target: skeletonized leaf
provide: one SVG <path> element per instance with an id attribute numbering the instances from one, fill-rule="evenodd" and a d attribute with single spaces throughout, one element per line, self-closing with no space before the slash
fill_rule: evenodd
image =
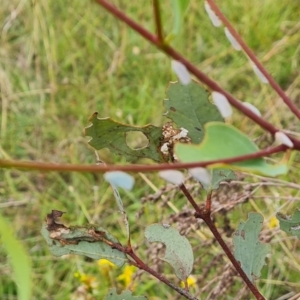
<path id="1" fill-rule="evenodd" d="M 290 216 L 279 213 L 276 214 L 276 216 L 280 223 L 280 229 L 284 231 L 288 234 L 290 235 L 297 236 L 299 240 L 300 238 L 300 212 L 299 208 L 294 211 L 293 216 Z"/>
<path id="2" fill-rule="evenodd" d="M 184 181 L 184 177 L 182 172 L 175 170 L 164 170 L 159 172 L 159 176 L 168 182 L 172 184 L 179 185 L 181 185 Z"/>
<path id="3" fill-rule="evenodd" d="M 177 230 L 169 226 L 165 226 L 157 223 L 158 224 L 153 224 L 147 227 L 145 231 L 145 236 L 149 242 L 160 242 L 166 244 L 166 251 L 165 256 L 161 259 L 171 264 L 174 269 L 176 276 L 183 281 L 185 281 L 191 272 L 193 267 L 194 258 L 192 248 L 186 237 L 180 235 Z"/>
<path id="4" fill-rule="evenodd" d="M 117 244 L 119 243 L 117 239 L 112 236 L 109 232 L 102 228 L 94 225 L 68 227 L 55 221 L 63 214 L 62 212 L 53 210 L 50 214 L 47 215 L 47 224 L 43 225 L 41 232 L 47 243 L 52 254 L 56 256 L 60 256 L 70 254 L 84 255 L 93 259 L 106 259 L 120 267 L 126 262 L 126 255 L 120 251 L 107 244 L 104 240 Z"/>
<path id="5" fill-rule="evenodd" d="M 183 162 L 201 162 L 213 160 L 217 160 L 250 154 L 259 151 L 258 147 L 243 133 L 233 126 L 231 125 L 218 122 L 211 122 L 205 126 L 206 135 L 202 143 L 198 145 L 182 144 L 175 144 L 175 153 L 179 160 Z M 220 163 L 206 167 L 209 168 L 228 168 L 240 170 L 248 172 L 261 174 L 269 176 L 275 176 L 286 173 L 288 169 L 286 164 L 284 163 L 273 165 L 268 164 L 262 157 L 229 164 Z"/>
<path id="6" fill-rule="evenodd" d="M 85 135 L 91 137 L 89 144 L 96 149 L 108 148 L 111 152 L 125 157 L 127 161 L 133 162 L 143 158 L 149 158 L 160 163 L 164 161 L 162 154 L 158 150 L 162 133 L 161 128 L 150 125 L 139 127 L 116 122 L 110 118 L 97 118 L 98 113 L 94 113 L 90 119 L 91 125 L 85 128 Z M 134 150 L 129 147 L 126 142 L 126 133 L 133 131 L 142 132 L 147 138 L 149 142 L 148 146 L 143 148 Z"/>
<path id="7" fill-rule="evenodd" d="M 117 187 L 120 187 L 124 189 L 129 191 L 132 190 L 132 189 L 134 185 L 134 179 L 132 176 L 125 172 L 121 171 L 109 171 L 111 172 L 106 172 L 104 175 L 105 180 Z"/>
<path id="8" fill-rule="evenodd" d="M 114 289 L 110 289 L 104 299 L 105 300 L 147 300 L 147 297 L 143 296 L 133 296 L 131 291 L 129 290 L 122 291 L 122 293 L 121 294 L 117 294 L 116 288 L 112 288 Z"/>
<path id="9" fill-rule="evenodd" d="M 20 241 L 18 241 L 14 235 L 12 228 L 6 220 L 5 220 L 0 213 L 0 239 L 6 251 L 10 261 L 14 275 L 14 279 L 16 283 L 18 291 L 18 300 L 30 300 L 31 298 L 32 283 L 31 276 L 31 262 L 29 257 Z"/>
<path id="10" fill-rule="evenodd" d="M 236 232 L 234 233 L 233 238 L 234 248 L 235 246 L 234 255 L 236 259 L 240 264 L 243 270 L 252 282 L 260 277 L 260 273 L 262 268 L 265 264 L 265 260 L 266 256 L 270 251 L 270 244 L 263 244 L 258 240 L 260 231 L 262 227 L 263 221 L 263 216 L 258 213 L 251 212 L 248 216 L 248 220 L 245 222 L 241 221 Z"/>

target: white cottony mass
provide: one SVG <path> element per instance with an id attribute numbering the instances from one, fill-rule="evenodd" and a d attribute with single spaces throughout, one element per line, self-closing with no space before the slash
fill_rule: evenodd
<path id="1" fill-rule="evenodd" d="M 175 73 L 177 76 L 180 82 L 184 85 L 188 85 L 191 81 L 191 77 L 189 72 L 185 66 L 180 61 L 172 60 L 172 68 Z"/>
<path id="2" fill-rule="evenodd" d="M 214 103 L 217 107 L 219 111 L 223 118 L 227 118 L 231 116 L 232 114 L 232 108 L 226 97 L 222 94 L 218 92 L 212 92 L 212 98 Z"/>
<path id="3" fill-rule="evenodd" d="M 234 37 L 230 32 L 226 26 L 224 30 L 225 32 L 225 34 L 227 38 L 230 42 L 234 49 L 237 49 L 235 50 L 240 51 L 242 49 L 240 45 Z"/>
<path id="4" fill-rule="evenodd" d="M 294 147 L 293 143 L 290 139 L 285 133 L 279 131 L 275 133 L 275 142 L 279 144 L 282 144 L 290 148 L 293 148 Z"/>
<path id="5" fill-rule="evenodd" d="M 255 106 L 250 103 L 246 102 L 242 102 L 242 104 L 250 110 L 257 115 L 261 117 L 261 113 L 260 112 Z"/>
<path id="6" fill-rule="evenodd" d="M 257 76 L 261 81 L 262 82 L 266 84 L 270 83 L 269 82 L 268 80 L 264 75 L 258 68 L 254 62 L 252 61 L 250 61 L 251 64 L 254 71 Z"/>
<path id="7" fill-rule="evenodd" d="M 204 3 L 205 9 L 212 23 L 215 27 L 220 27 L 222 24 L 221 20 L 219 18 L 211 8 L 208 2 L 206 0 Z"/>
<path id="8" fill-rule="evenodd" d="M 184 178 L 183 173 L 179 172 L 181 171 L 173 170 L 164 170 L 159 172 L 159 176 L 163 179 L 172 184 L 179 185 L 180 185 L 184 182 Z"/>
<path id="9" fill-rule="evenodd" d="M 187 170 L 189 171 L 189 172 L 193 177 L 195 179 L 201 183 L 201 184 L 206 185 L 210 185 L 211 181 L 211 175 L 209 171 L 204 168 L 198 167 Z"/>

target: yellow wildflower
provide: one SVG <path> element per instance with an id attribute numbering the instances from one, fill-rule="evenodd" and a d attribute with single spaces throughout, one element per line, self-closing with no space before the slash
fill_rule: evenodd
<path id="1" fill-rule="evenodd" d="M 117 277 L 117 280 L 122 281 L 123 281 L 126 288 L 130 286 L 132 282 L 132 278 L 134 273 L 135 273 L 136 267 L 134 266 L 126 265 L 122 274 Z"/>
<path id="2" fill-rule="evenodd" d="M 190 275 L 187 279 L 187 284 L 189 288 L 191 287 L 195 287 L 196 285 L 197 280 L 196 279 L 195 277 L 191 275 L 191 277 Z M 183 281 L 181 281 L 181 287 L 184 288 L 185 288 L 185 282 Z"/>
<path id="3" fill-rule="evenodd" d="M 274 216 L 272 216 L 269 221 L 269 228 L 272 228 L 270 229 L 277 227 L 279 223 L 278 219 Z"/>
<path id="4" fill-rule="evenodd" d="M 100 268 L 100 272 L 106 277 L 109 277 L 109 275 L 108 275 L 111 270 L 116 268 L 117 266 L 113 263 L 110 261 L 106 259 L 99 259 L 97 263 Z"/>
<path id="5" fill-rule="evenodd" d="M 97 285 L 96 278 L 94 276 L 88 275 L 84 273 L 75 272 L 74 275 L 74 277 L 78 279 L 87 289 L 92 289 L 97 287 Z"/>

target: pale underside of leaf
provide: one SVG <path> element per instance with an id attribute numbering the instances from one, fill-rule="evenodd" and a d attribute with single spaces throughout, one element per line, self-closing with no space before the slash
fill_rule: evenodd
<path id="1" fill-rule="evenodd" d="M 149 242 L 160 242 L 166 244 L 166 251 L 165 256 L 161 259 L 171 264 L 174 269 L 176 276 L 180 279 L 184 281 L 187 279 L 192 270 L 194 260 L 192 248 L 189 242 L 185 237 L 180 235 L 178 231 L 173 228 L 169 226 L 165 226 L 161 224 L 152 224 L 146 228 L 145 232 L 145 236 Z"/>
<path id="2" fill-rule="evenodd" d="M 286 215 L 279 213 L 278 212 L 276 216 L 280 223 L 280 229 L 284 231 L 288 234 L 290 235 L 297 236 L 299 240 L 300 238 L 300 210 L 298 207 L 294 212 L 293 216 Z"/>
<path id="3" fill-rule="evenodd" d="M 122 291 L 120 294 L 117 293 L 116 288 L 112 288 L 114 289 L 110 289 L 104 299 L 105 300 L 147 300 L 147 297 L 143 296 L 133 296 L 131 291 L 129 290 Z"/>
<path id="4" fill-rule="evenodd" d="M 260 277 L 260 273 L 262 268 L 265 264 L 265 260 L 266 256 L 270 251 L 270 244 L 263 244 L 258 240 L 260 231 L 262 227 L 263 221 L 263 216 L 257 213 L 249 213 L 249 219 L 245 222 L 241 221 L 236 232 L 235 232 L 233 236 L 234 248 L 235 246 L 234 255 L 236 259 L 240 264 L 243 270 L 246 274 L 249 279 L 253 282 Z"/>

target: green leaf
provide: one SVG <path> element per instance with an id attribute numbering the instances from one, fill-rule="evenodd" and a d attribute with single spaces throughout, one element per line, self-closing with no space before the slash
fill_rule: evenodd
<path id="1" fill-rule="evenodd" d="M 127 237 L 129 241 L 130 237 L 130 230 L 128 217 L 124 208 L 123 202 L 120 195 L 118 190 L 117 187 L 121 187 L 127 190 L 131 190 L 134 184 L 134 178 L 128 174 L 124 172 L 118 171 L 112 171 L 104 174 L 104 176 L 105 180 L 109 182 L 111 184 L 118 207 L 123 216 L 123 220 L 125 225 Z"/>
<path id="2" fill-rule="evenodd" d="M 14 275 L 14 279 L 16 283 L 18 291 L 18 300 L 30 300 L 31 298 L 32 285 L 31 274 L 31 262 L 29 257 L 26 251 L 20 241 L 15 238 L 14 233 L 11 227 L 0 213 L 0 238 L 3 245 L 8 255 L 13 271 Z"/>
<path id="3" fill-rule="evenodd" d="M 188 85 L 183 85 L 178 82 L 170 83 L 166 91 L 168 99 L 164 101 L 164 106 L 167 110 L 166 117 L 174 121 L 179 128 L 182 127 L 188 130 L 188 135 L 191 139 L 193 144 L 199 144 L 203 139 L 205 131 L 204 130 L 204 126 L 207 122 L 216 121 L 224 121 L 215 105 L 210 102 L 208 98 L 208 93 L 205 89 L 195 82 L 192 82 Z"/>
<path id="4" fill-rule="evenodd" d="M 218 122 L 211 122 L 205 125 L 205 130 L 206 134 L 203 142 L 199 145 L 175 144 L 175 152 L 180 161 L 185 162 L 201 162 L 229 158 L 254 153 L 259 151 L 258 147 L 244 134 L 236 128 L 231 125 Z M 220 163 L 208 167 L 210 168 L 223 167 L 254 173 L 256 173 L 268 176 L 275 176 L 287 173 L 287 165 L 282 163 L 281 164 L 273 165 L 268 164 L 262 157 L 245 161 L 228 164 Z"/>
<path id="5" fill-rule="evenodd" d="M 263 221 L 263 216 L 258 213 L 251 212 L 248 216 L 248 220 L 245 222 L 241 221 L 236 232 L 234 233 L 233 238 L 234 248 L 235 246 L 234 255 L 236 259 L 240 264 L 243 270 L 252 282 L 260 277 L 260 273 L 262 268 L 265 264 L 265 259 L 266 255 L 270 252 L 270 244 L 263 244 L 258 240 L 260 231 L 262 227 Z"/>
<path id="6" fill-rule="evenodd" d="M 89 121 L 93 124 L 85 128 L 85 135 L 91 137 L 89 144 L 96 149 L 108 148 L 111 152 L 125 157 L 127 161 L 134 162 L 138 160 L 138 159 L 147 158 L 151 159 L 157 162 L 163 162 L 164 160 L 162 155 L 159 151 L 160 140 L 162 136 L 162 128 L 151 125 L 147 125 L 142 127 L 134 126 L 116 122 L 110 118 L 97 118 L 97 113 L 94 113 Z M 147 138 L 149 142 L 148 146 L 140 149 L 134 150 L 129 147 L 126 142 L 126 133 L 133 131 L 142 132 Z"/>
<path id="7" fill-rule="evenodd" d="M 174 121 L 178 127 L 182 127 L 188 130 L 188 135 L 191 139 L 193 144 L 198 144 L 203 140 L 205 132 L 204 126 L 209 122 L 216 121 L 222 122 L 223 119 L 215 105 L 210 102 L 208 98 L 208 93 L 205 89 L 195 82 L 191 82 L 190 84 L 185 86 L 178 82 L 170 83 L 166 92 L 169 98 L 164 101 L 164 106 L 168 112 L 164 115 Z M 207 190 L 218 189 L 220 182 L 235 179 L 236 177 L 232 171 L 224 169 L 217 169 L 213 171 L 212 177 L 211 186 L 205 185 L 202 187 Z"/>
<path id="8" fill-rule="evenodd" d="M 126 256 L 124 253 L 109 245 L 103 241 L 104 239 L 115 244 L 119 244 L 118 240 L 112 236 L 109 232 L 102 228 L 95 225 L 77 226 L 68 228 L 62 224 L 56 223 L 56 219 L 64 213 L 53 210 L 52 213 L 47 215 L 47 224 L 43 225 L 41 232 L 47 243 L 52 254 L 56 256 L 60 256 L 68 254 L 84 255 L 96 260 L 101 259 L 106 259 L 120 267 L 127 261 Z"/>
<path id="9" fill-rule="evenodd" d="M 174 19 L 173 36 L 179 34 L 182 24 L 183 17 L 186 10 L 188 6 L 189 2 L 189 0 L 171 0 L 173 10 L 174 18 Z"/>
<path id="10" fill-rule="evenodd" d="M 290 235 L 297 236 L 299 240 L 300 238 L 300 210 L 298 209 L 294 211 L 293 216 L 290 216 L 279 213 L 276 214 L 276 216 L 280 223 L 280 229 L 284 231 L 288 234 Z"/>
<path id="11" fill-rule="evenodd" d="M 147 297 L 143 296 L 132 296 L 132 292 L 129 290 L 124 291 L 120 294 L 118 295 L 116 291 L 116 288 L 112 288 L 114 289 L 110 289 L 108 293 L 104 299 L 105 300 L 147 300 Z"/>
<path id="12" fill-rule="evenodd" d="M 189 242 L 185 237 L 180 235 L 178 231 L 168 225 L 164 225 L 156 223 L 151 225 L 146 228 L 145 232 L 145 236 L 149 242 L 160 242 L 166 244 L 166 251 L 165 256 L 161 259 L 171 264 L 175 271 L 176 276 L 183 281 L 185 281 L 191 272 L 193 267 L 194 258 L 192 248 Z"/>

